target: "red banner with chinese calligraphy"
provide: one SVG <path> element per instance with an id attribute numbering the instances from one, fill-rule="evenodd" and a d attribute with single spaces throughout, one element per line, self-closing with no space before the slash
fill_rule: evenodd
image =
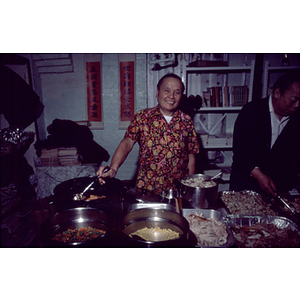
<path id="1" fill-rule="evenodd" d="M 87 89 L 87 93 L 88 115 L 88 120 L 92 122 L 100 122 L 102 121 L 101 98 L 101 77 L 100 62 L 86 62 L 86 69 Z"/>
<path id="2" fill-rule="evenodd" d="M 134 115 L 134 61 L 130 61 L 126 62 L 121 60 L 120 65 L 120 121 L 122 122 L 131 121 Z"/>

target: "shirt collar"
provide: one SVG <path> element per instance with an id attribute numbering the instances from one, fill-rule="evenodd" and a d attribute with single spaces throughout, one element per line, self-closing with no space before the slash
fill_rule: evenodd
<path id="1" fill-rule="evenodd" d="M 269 106 L 269 111 L 270 113 L 274 113 L 274 108 L 272 102 L 272 94 L 270 94 L 269 97 L 269 102 L 268 100 Z"/>
<path id="2" fill-rule="evenodd" d="M 273 115 L 276 119 L 280 120 L 279 119 L 274 110 L 274 109 L 272 101 L 272 94 L 270 94 L 269 99 L 269 109 L 270 115 Z M 282 123 L 283 122 L 290 118 L 290 116 L 283 116 L 280 122 Z"/>
<path id="3" fill-rule="evenodd" d="M 154 107 L 152 113 L 154 115 L 158 115 L 163 116 L 163 115 L 160 110 L 159 107 L 159 105 L 158 105 Z M 178 108 L 174 113 L 172 117 L 174 118 L 174 117 L 178 116 L 179 112 Z"/>

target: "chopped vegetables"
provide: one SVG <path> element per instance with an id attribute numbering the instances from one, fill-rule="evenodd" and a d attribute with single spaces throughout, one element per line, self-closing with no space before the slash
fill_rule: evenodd
<path id="1" fill-rule="evenodd" d="M 53 240 L 66 243 L 74 243 L 83 242 L 97 238 L 101 236 L 105 235 L 106 231 L 94 228 L 93 228 L 89 226 L 87 227 L 82 227 L 73 229 L 69 229 L 65 231 L 54 236 L 52 239 Z"/>

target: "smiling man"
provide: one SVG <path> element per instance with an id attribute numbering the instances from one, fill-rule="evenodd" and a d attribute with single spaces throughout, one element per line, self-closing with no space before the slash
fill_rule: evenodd
<path id="1" fill-rule="evenodd" d="M 161 113 L 165 116 L 173 116 L 173 115 L 177 108 L 180 103 L 181 98 L 184 90 L 184 87 L 182 82 L 181 79 L 174 74 L 168 74 L 163 77 L 160 80 L 157 85 L 156 96 Z"/>
<path id="2" fill-rule="evenodd" d="M 239 115 L 235 123 L 233 140 L 233 152 L 234 152 L 231 176 L 230 189 L 235 190 L 253 190 L 259 192 L 263 191 L 275 196 L 275 191 L 282 192 L 287 192 L 297 186 L 297 176 L 300 172 L 300 73 L 297 71 L 282 75 L 276 82 L 273 87 L 273 92 L 269 97 L 262 99 L 254 100 L 244 106 Z"/>
<path id="3" fill-rule="evenodd" d="M 160 79 L 157 85 L 156 97 L 158 102 L 157 107 L 142 110 L 137 113 L 128 128 L 111 161 L 110 170 L 102 175 L 102 172 L 105 166 L 100 167 L 96 174 L 104 177 L 115 177 L 119 168 L 123 163 L 137 141 L 140 147 L 139 154 L 139 165 L 137 178 L 135 187 L 138 189 L 144 189 L 157 194 L 161 194 L 162 192 L 176 187 L 176 183 L 186 175 L 195 173 L 195 154 L 199 152 L 199 146 L 197 137 L 192 120 L 189 116 L 178 109 L 184 90 L 184 86 L 179 76 L 172 73 L 164 76 Z M 100 184 L 105 184 L 104 179 L 99 179 Z"/>

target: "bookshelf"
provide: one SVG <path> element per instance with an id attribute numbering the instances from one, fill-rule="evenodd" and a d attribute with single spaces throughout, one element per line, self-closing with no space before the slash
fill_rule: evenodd
<path id="1" fill-rule="evenodd" d="M 269 61 L 267 60 L 266 59 L 264 66 L 262 79 L 263 81 L 262 94 L 262 98 L 264 98 L 268 96 L 268 89 L 272 86 L 273 82 L 270 82 L 270 74 L 273 73 L 283 73 L 289 70 L 297 70 L 297 68 L 300 72 L 300 66 L 271 66 Z"/>
<path id="2" fill-rule="evenodd" d="M 229 114 L 233 114 L 237 115 L 240 110 L 241 110 L 242 106 L 230 106 L 212 107 L 210 104 L 209 106 L 205 106 L 198 110 L 196 116 L 196 120 L 198 124 L 195 127 L 198 134 L 200 134 L 202 139 L 204 148 L 208 149 L 227 149 L 227 150 L 232 148 L 232 136 L 230 135 L 220 137 L 219 142 L 214 140 L 210 144 L 210 140 L 209 136 L 213 135 L 213 133 L 218 126 L 227 118 Z M 248 86 L 248 98 L 246 102 L 248 102 L 252 100 L 255 60 L 252 60 L 250 66 L 226 66 L 198 67 L 186 67 L 185 69 L 186 87 L 187 95 L 191 94 L 190 93 L 189 86 L 189 74 L 193 74 L 196 75 L 205 73 L 207 74 L 211 74 L 215 73 L 224 75 L 220 86 L 228 86 L 228 74 L 233 73 L 238 74 L 239 81 L 234 83 L 235 86 Z M 215 119 L 214 123 L 209 128 L 202 122 L 201 118 L 197 118 L 199 114 L 203 114 L 214 115 L 219 114 L 220 116 Z M 205 143 L 202 137 L 204 135 L 208 135 L 207 142 Z M 246 73 L 250 74 L 249 75 L 248 84 L 246 84 Z M 202 128 L 202 130 L 197 130 L 199 128 L 199 124 Z M 205 86 L 206 89 L 210 88 L 209 86 Z M 224 142 L 225 139 L 228 142 Z M 232 85 L 232 81 L 230 85 Z"/>
<path id="3" fill-rule="evenodd" d="M 253 90 L 254 74 L 255 60 L 251 60 L 251 65 L 247 66 L 231 66 L 209 67 L 186 67 L 184 70 L 184 77 L 186 81 L 186 85 L 187 97 L 189 92 L 189 74 L 197 74 L 195 75 L 202 74 L 224 74 L 221 87 L 228 86 L 228 75 L 235 73 L 241 75 L 239 76 L 240 82 L 235 82 L 235 86 L 245 86 L 246 76 L 247 72 L 249 75 L 249 82 L 248 86 L 249 92 L 247 101 L 251 101 L 252 97 Z M 236 109 L 233 107 L 228 107 L 227 110 Z M 207 88 L 211 88 L 208 85 Z M 215 106 L 211 108 L 216 108 Z"/>
<path id="4" fill-rule="evenodd" d="M 218 167 L 223 168 L 231 167 L 232 161 L 232 146 L 233 128 L 235 120 L 242 106 L 220 106 L 216 107 L 209 105 L 197 110 L 194 120 L 195 128 L 197 133 L 201 139 L 204 149 L 211 154 L 217 153 L 223 156 L 223 163 L 217 164 Z M 252 100 L 255 60 L 252 60 L 250 65 L 236 66 L 222 66 L 200 67 L 190 67 L 186 66 L 184 69 L 183 75 L 185 79 L 186 91 L 188 97 L 191 93 L 193 95 L 190 81 L 194 78 L 192 76 L 206 75 L 204 79 L 199 78 L 198 80 L 202 86 L 196 89 L 203 92 L 214 86 L 217 83 L 220 87 L 231 86 L 247 86 L 248 88 L 246 102 L 248 102 Z M 215 76 L 219 78 L 218 83 L 214 80 L 214 73 L 222 76 Z M 219 131 L 223 131 L 219 134 L 215 133 Z M 200 96 L 204 99 L 204 95 Z M 230 128 L 223 128 L 227 126 Z"/>

